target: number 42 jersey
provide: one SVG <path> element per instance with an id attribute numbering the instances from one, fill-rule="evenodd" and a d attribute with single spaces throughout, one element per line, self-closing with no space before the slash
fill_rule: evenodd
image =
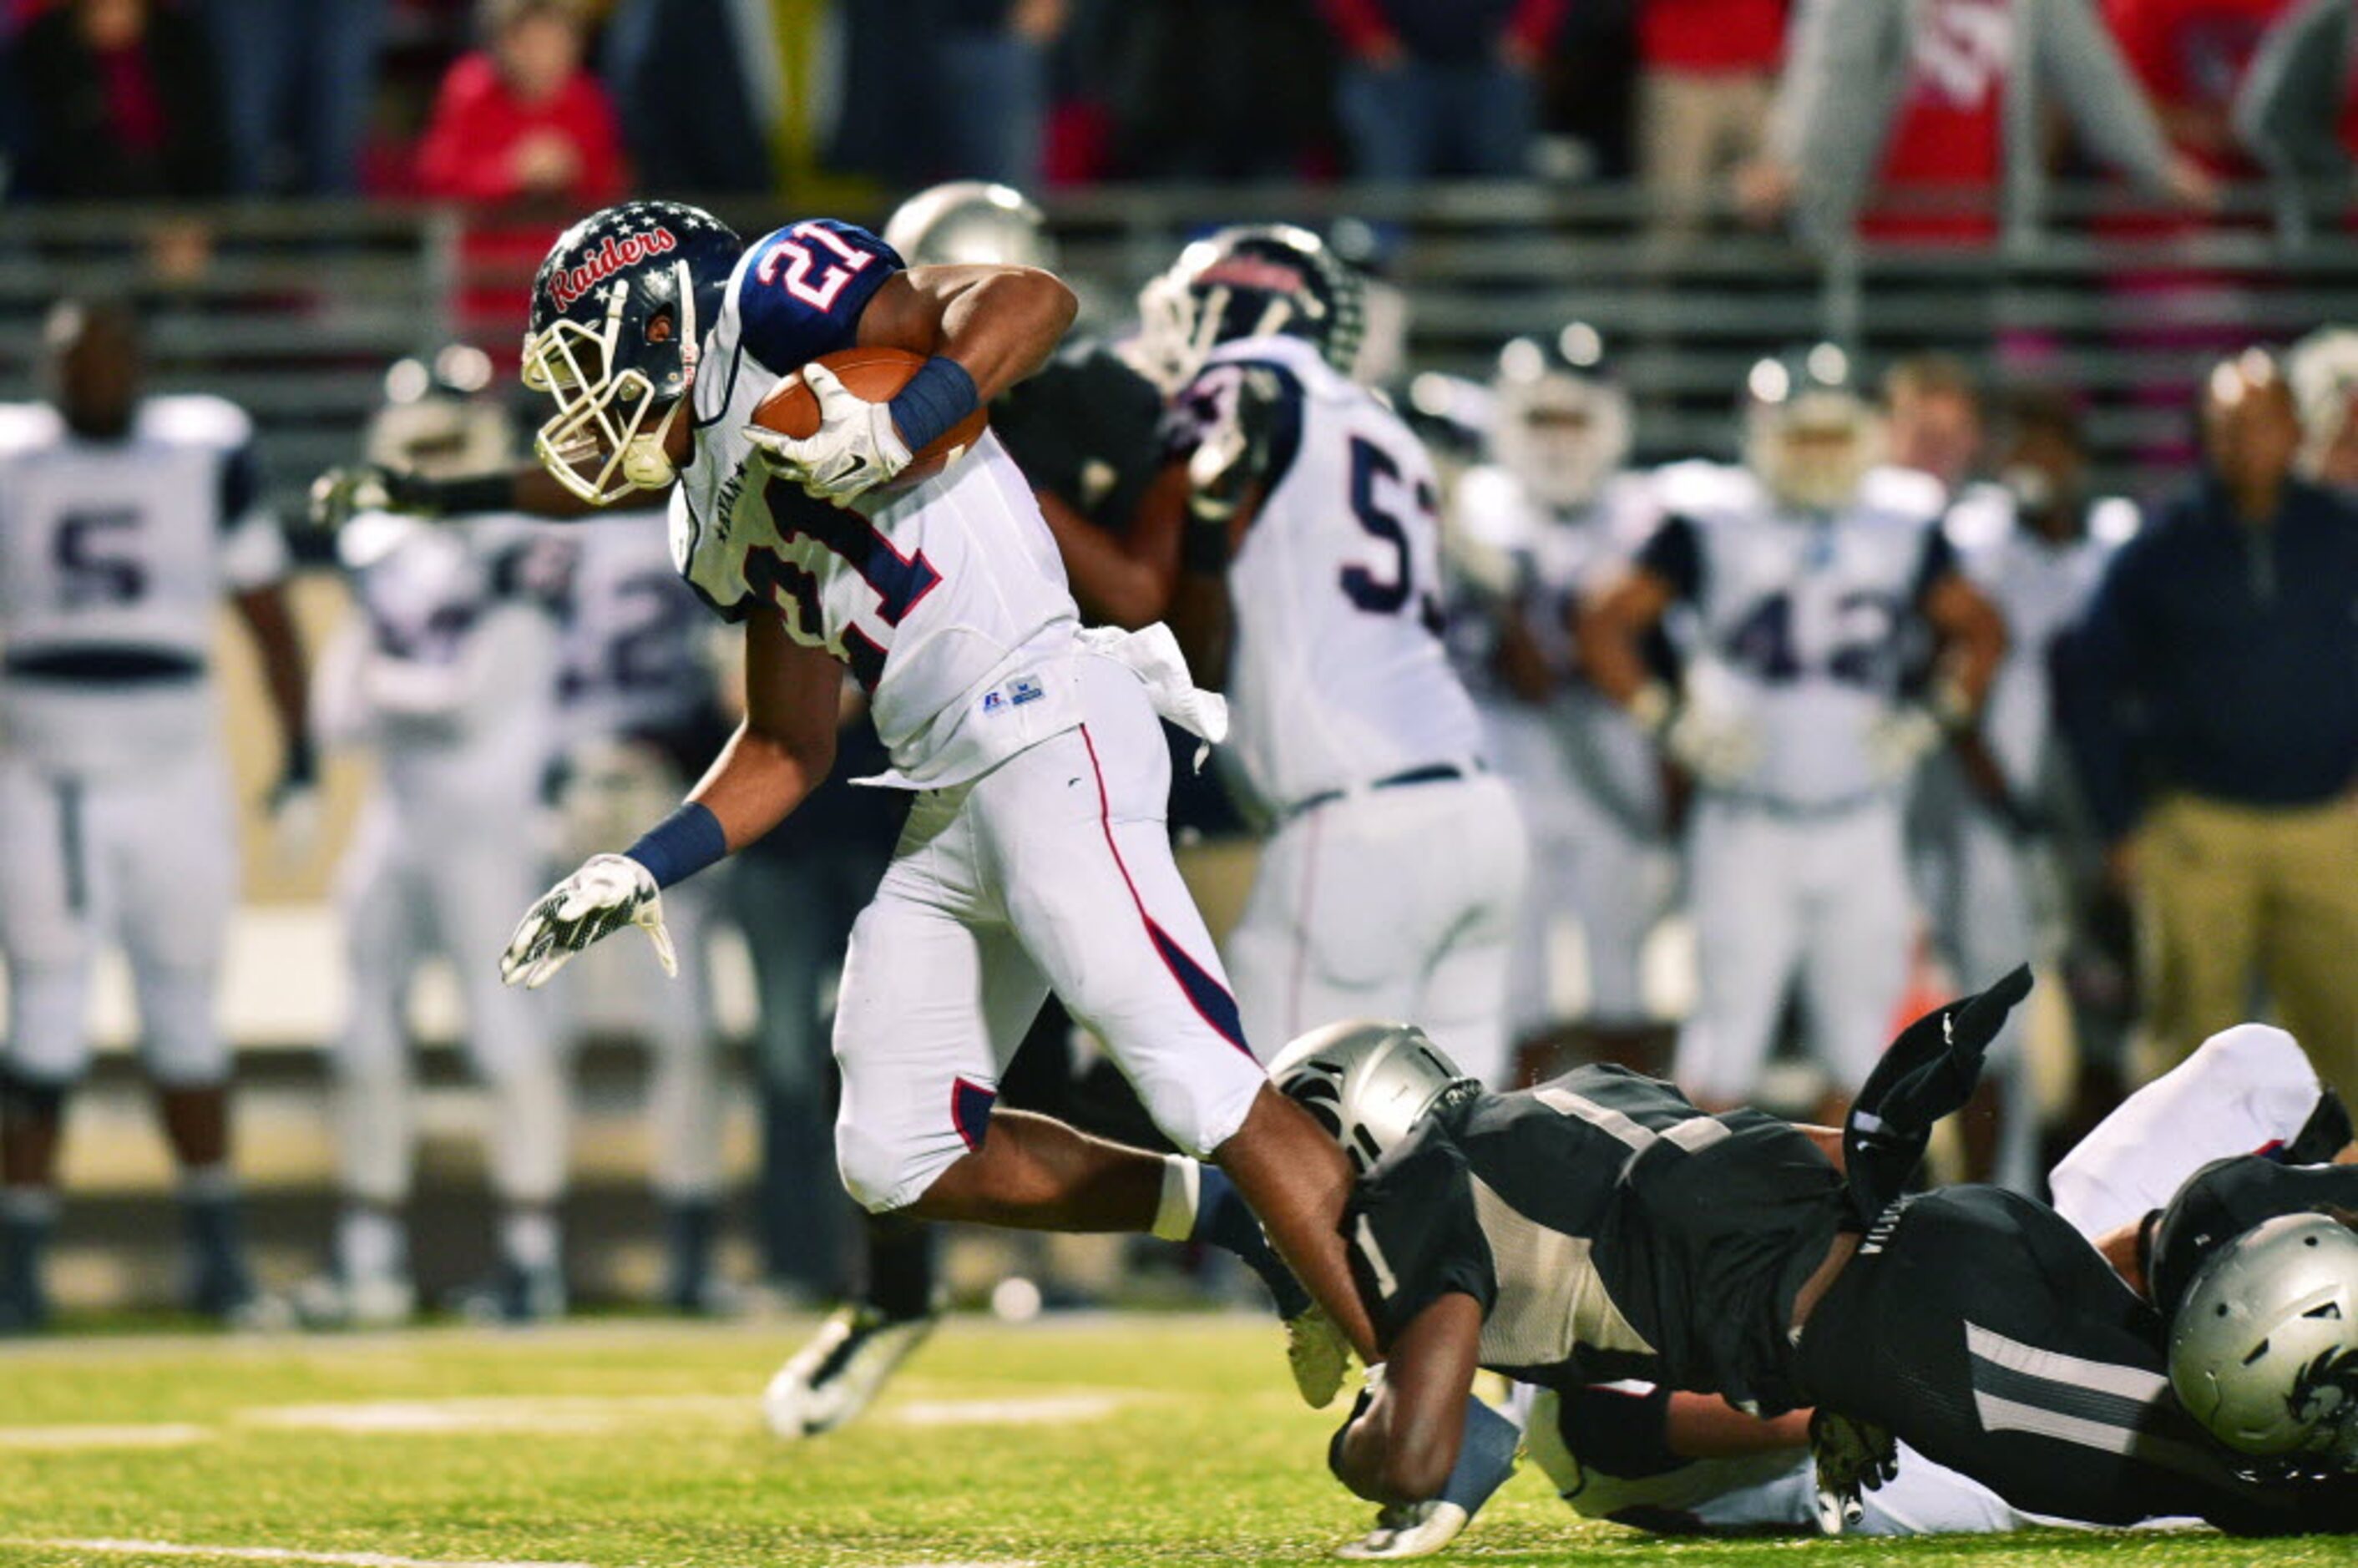
<path id="1" fill-rule="evenodd" d="M 864 229 L 816 219 L 781 228 L 750 246 L 731 276 L 720 314 L 703 341 L 692 396 L 697 431 L 695 454 L 671 500 L 673 563 L 708 605 L 732 622 L 763 605 L 775 610 L 795 642 L 826 650 L 848 666 L 871 697 L 873 720 L 895 767 L 882 781 L 911 787 L 944 787 L 973 778 L 1018 751 L 1078 723 L 1078 618 L 1053 539 L 1022 473 L 990 433 L 941 472 L 897 494 L 863 496 L 841 508 L 810 499 L 792 480 L 773 473 L 742 432 L 763 401 L 783 379 L 813 360 L 855 345 L 860 317 L 879 288 L 904 265 L 892 249 Z"/>
<path id="2" fill-rule="evenodd" d="M 1235 621 L 1230 672 L 1235 754 L 1256 795 L 1277 810 L 1331 791 L 1349 791 L 1422 766 L 1475 764 L 1481 751 L 1481 721 L 1443 645 L 1436 478 L 1421 442 L 1379 400 L 1327 365 L 1315 348 L 1301 339 L 1265 336 L 1221 345 L 1173 404 L 1169 444 L 1204 480 L 1206 469 L 1245 468 L 1262 497 L 1227 573 Z"/>

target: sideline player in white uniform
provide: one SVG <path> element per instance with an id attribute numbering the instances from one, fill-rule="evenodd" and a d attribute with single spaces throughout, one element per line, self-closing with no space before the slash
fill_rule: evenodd
<path id="1" fill-rule="evenodd" d="M 1982 712 L 1977 735 L 1928 766 L 1925 776 L 1932 932 L 1954 974 L 1989 974 L 2031 956 L 2061 957 L 2042 935 L 2060 930 L 2056 899 L 2066 869 L 2052 862 L 2052 833 L 2069 818 L 2067 767 L 2057 740 L 2048 665 L 2057 640 L 2078 622 L 2114 552 L 2138 526 L 2132 503 L 2088 495 L 2086 457 L 2078 414 L 2066 396 L 2026 392 L 2009 398 L 2001 415 L 1998 480 L 1967 487 L 1952 505 L 1943 525 L 1962 568 L 2005 620 L 2009 645 Z M 2039 1165 L 2038 1112 L 2017 1019 L 2011 1019 L 1992 1050 L 1984 1085 L 1998 1103 L 1996 1120 L 1969 1116 L 1960 1121 L 1974 1152 L 1972 1168 L 2017 1191 L 2033 1191 Z"/>
<path id="2" fill-rule="evenodd" d="M 259 494 L 250 422 L 242 410 L 211 396 L 141 396 L 138 329 L 126 307 L 69 300 L 53 308 L 44 331 L 54 403 L 0 407 L 0 942 L 8 964 L 10 1001 L 0 1076 L 0 1332 L 39 1326 L 47 1314 L 40 1259 L 56 1216 L 55 1169 L 66 1098 L 89 1062 L 85 1019 L 92 962 L 102 943 L 119 940 L 128 955 L 141 1017 L 143 1057 L 179 1171 L 194 1306 L 233 1319 L 254 1300 L 239 1238 L 227 1106 L 233 1059 L 215 1022 L 215 996 L 238 880 L 238 842 L 210 659 L 224 596 L 255 639 L 286 752 L 274 805 L 286 818 L 307 804 L 314 773 L 301 651 L 279 583 L 287 570 L 283 538 Z"/>
<path id="3" fill-rule="evenodd" d="M 1509 986 L 1509 1021 L 1519 1048 L 1572 1044 L 1584 1058 L 1605 1057 L 1659 1067 L 1668 1042 L 1644 1003 L 1640 972 L 1644 941 L 1667 912 L 1676 871 L 1666 840 L 1659 768 L 1649 738 L 1579 672 L 1573 631 L 1581 590 L 1637 550 L 1659 520 L 1646 477 L 1625 469 L 1633 436 L 1628 395 L 1602 368 L 1603 345 L 1594 327 L 1573 322 L 1548 343 L 1520 338 L 1504 347 L 1494 379 L 1488 462 L 1468 470 L 1455 488 L 1446 546 L 1469 600 L 1451 632 L 1486 727 L 1490 760 L 1516 792 L 1531 833 L 1532 880 L 1518 927 Z M 1552 983 L 1554 936 L 1566 917 L 1575 921 L 1585 961 L 1586 1003 L 1573 1030 Z"/>
<path id="4" fill-rule="evenodd" d="M 748 246 L 709 214 L 675 203 L 632 202 L 592 215 L 558 240 L 536 281 L 525 375 L 558 405 L 539 436 L 541 469 L 429 486 L 368 471 L 328 476 L 317 492 L 330 515 L 365 498 L 446 511 L 493 495 L 558 515 L 672 484 L 674 562 L 716 611 L 746 626 L 747 718 L 686 806 L 623 854 L 596 857 L 528 911 L 503 961 L 511 979 L 536 986 L 590 944 L 630 924 L 645 928 L 668 963 L 660 891 L 769 831 L 831 768 L 842 665 L 865 685 L 893 766 L 884 782 L 917 792 L 896 858 L 856 928 L 839 1002 L 835 1047 L 845 1082 L 836 1144 L 844 1184 L 871 1210 L 1042 1228 L 1145 1231 L 1265 1252 L 1254 1214 L 1328 1314 L 1297 1311 L 1297 1380 L 1320 1403 L 1340 1387 L 1338 1336 L 1365 1356 L 1374 1346 L 1336 1232 L 1348 1166 L 1313 1120 L 1267 1085 L 1162 827 L 1170 771 L 1156 709 L 1217 734 L 1221 715 L 1190 686 L 1166 637 L 1083 636 L 1050 538 L 1024 479 L 988 435 L 940 473 L 897 492 L 887 481 L 968 413 L 1042 362 L 1071 319 L 1071 292 L 1036 269 L 983 265 L 909 268 L 871 233 L 828 219 L 789 223 Z M 1004 1064 L 1051 986 L 1107 1046 L 1172 1141 L 1212 1165 L 1098 1142 L 1048 1119 L 991 1108 Z M 856 345 L 902 347 L 931 357 L 890 405 L 860 400 L 812 360 Z M 796 441 L 749 424 L 763 397 L 798 369 L 821 403 L 818 433 Z"/>
<path id="5" fill-rule="evenodd" d="M 463 1008 L 465 1056 L 490 1098 L 486 1165 L 498 1212 L 498 1271 L 468 1307 L 515 1322 L 561 1315 L 566 1300 L 557 1213 L 568 1179 L 568 1088 L 552 999 L 504 988 L 481 955 L 502 938 L 509 910 L 546 875 L 540 791 L 557 741 L 556 600 L 568 545 L 525 518 L 488 514 L 448 529 L 375 513 L 339 535 L 359 611 L 321 665 L 322 726 L 334 740 L 373 748 L 377 779 L 339 874 L 351 987 L 348 1020 L 336 1045 L 335 1119 L 341 1205 L 330 1276 L 305 1288 L 299 1304 L 313 1320 L 377 1326 L 408 1318 L 416 1304 L 402 1212 L 411 1195 L 416 1131 L 407 1001 L 419 966 L 437 956 L 449 961 Z M 372 460 L 427 474 L 499 460 L 509 448 L 504 415 L 452 387 L 422 388 L 379 412 L 367 442 Z M 395 368 L 388 384 L 400 388 L 415 362 Z"/>
<path id="6" fill-rule="evenodd" d="M 1174 461 L 1185 463 L 1188 521 L 1173 612 L 1197 673 L 1228 692 L 1236 725 L 1228 757 L 1271 821 L 1246 909 L 1227 946 L 1249 1036 L 1276 1041 L 1345 1016 L 1413 1017 L 1489 1082 L 1509 1076 L 1506 977 L 1524 872 L 1525 838 L 1511 791 L 1487 769 L 1480 720 L 1444 648 L 1436 481 L 1422 445 L 1378 397 L 1348 380 L 1361 326 L 1357 276 L 1313 234 L 1275 226 L 1229 230 L 1193 245 L 1141 294 L 1141 353 L 1181 384 L 1170 415 Z"/>
<path id="7" fill-rule="evenodd" d="M 618 830 L 612 807 L 681 793 L 728 733 L 704 643 L 708 622 L 672 565 L 662 514 L 643 510 L 567 530 L 573 557 L 564 610 L 558 691 L 567 779 L 562 804 L 570 838 L 609 842 Z M 667 1242 L 665 1303 L 679 1312 L 708 1312 L 723 1304 L 712 1269 L 723 1195 L 720 1086 L 721 1049 L 710 998 L 709 944 L 725 884 L 715 876 L 684 884 L 665 901 L 666 921 L 683 961 L 679 986 L 645 986 L 643 954 L 608 954 L 594 959 L 621 981 L 607 993 L 627 995 L 651 1054 L 646 1110 L 654 1142 L 653 1190 L 664 1213 Z"/>
<path id="8" fill-rule="evenodd" d="M 1996 612 L 1958 570 L 1939 524 L 1940 498 L 1874 494 L 1864 482 L 1876 455 L 1876 423 L 1838 349 L 1822 344 L 1800 355 L 1760 362 L 1748 376 L 1745 470 L 1684 465 L 1658 476 L 1667 520 L 1628 570 L 1589 603 L 1579 625 L 1584 663 L 1599 689 L 1629 709 L 1697 783 L 1687 838 L 1689 895 L 1697 940 L 1698 1000 L 1679 1041 L 1675 1078 L 1699 1104 L 1724 1108 L 1745 1101 L 1758 1083 L 1788 990 L 1798 981 L 1815 1052 L 1836 1085 L 1862 1083 L 1878 1057 L 1903 993 L 1915 925 L 1902 842 L 1901 801 L 1917 762 L 1949 732 L 1970 727 L 2002 657 L 2006 635 Z M 1695 643 L 1679 694 L 1648 670 L 1641 640 L 1680 604 L 1693 609 Z M 1921 625 L 1940 643 L 1939 672 L 1923 704 L 1903 700 L 1899 683 L 1910 635 Z"/>

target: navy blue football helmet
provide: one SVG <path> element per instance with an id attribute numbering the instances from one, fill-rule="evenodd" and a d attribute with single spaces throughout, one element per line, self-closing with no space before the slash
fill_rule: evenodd
<path id="1" fill-rule="evenodd" d="M 665 450 L 665 436 L 693 380 L 701 339 L 719 316 L 727 284 L 744 247 L 735 232 L 706 211 L 679 203 L 636 200 L 603 209 L 576 224 L 555 243 L 535 276 L 522 373 L 526 386 L 553 396 L 557 409 L 537 432 L 535 453 L 560 483 L 594 504 L 606 504 L 636 489 L 660 489 L 676 476 Z"/>
<path id="2" fill-rule="evenodd" d="M 1534 498 L 1549 507 L 1569 508 L 1590 503 L 1628 460 L 1632 443 L 1633 418 L 1628 394 L 1607 367 L 1603 336 L 1588 322 L 1574 321 L 1549 337 L 1519 337 L 1502 347 L 1491 385 L 1496 406 L 1489 438 L 1492 459 L 1522 482 Z"/>
<path id="3" fill-rule="evenodd" d="M 1300 337 L 1317 346 L 1327 364 L 1348 375 L 1356 362 L 1367 326 L 1361 275 L 1314 233 L 1287 224 L 1229 227 L 1187 246 L 1169 270 L 1148 282 L 1140 294 L 1141 325 L 1137 345 L 1143 370 L 1170 390 L 1186 383 L 1218 343 L 1274 334 Z"/>

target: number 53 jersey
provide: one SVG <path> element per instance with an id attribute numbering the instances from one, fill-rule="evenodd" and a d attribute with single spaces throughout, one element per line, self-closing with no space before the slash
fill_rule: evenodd
<path id="1" fill-rule="evenodd" d="M 873 720 L 895 767 L 883 782 L 926 789 L 965 783 L 1027 746 L 1078 723 L 1077 615 L 1053 539 L 1022 474 L 991 434 L 938 474 L 894 495 L 865 495 L 841 509 L 809 498 L 792 480 L 773 473 L 742 432 L 777 383 L 812 360 L 855 345 L 861 310 L 903 264 L 894 251 L 866 231 L 828 219 L 785 226 L 751 245 L 733 272 L 719 319 L 703 341 L 692 395 L 697 430 L 695 454 L 671 500 L 673 563 L 708 606 L 733 622 L 762 605 L 775 610 L 795 642 L 824 649 L 846 665 L 871 697 Z"/>
<path id="2" fill-rule="evenodd" d="M 120 440 L 91 440 L 73 435 L 48 405 L 0 405 L 0 733 L 7 749 L 55 773 L 93 773 L 140 767 L 216 741 L 210 667 L 222 594 L 274 582 L 286 572 L 285 544 L 259 495 L 247 416 L 214 397 L 171 395 L 143 400 Z"/>
<path id="3" fill-rule="evenodd" d="M 1235 756 L 1256 794 L 1279 812 L 1330 792 L 1348 792 L 1420 767 L 1474 764 L 1481 752 L 1480 719 L 1447 657 L 1443 639 L 1436 477 L 1421 442 L 1380 401 L 1328 366 L 1314 347 L 1301 339 L 1265 336 L 1221 345 L 1174 403 L 1168 441 L 1174 452 L 1187 456 L 1197 483 L 1239 470 L 1260 488 L 1260 503 L 1228 570 L 1235 628 L 1228 690 L 1233 703 Z"/>

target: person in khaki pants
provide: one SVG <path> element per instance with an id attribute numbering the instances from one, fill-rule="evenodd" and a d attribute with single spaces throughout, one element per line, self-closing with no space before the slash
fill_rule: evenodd
<path id="1" fill-rule="evenodd" d="M 2061 714 L 2114 875 L 2139 908 L 2148 1070 L 2169 1066 L 2210 1034 L 2247 1016 L 2255 980 L 2327 1080 L 2358 1087 L 2358 512 L 2292 473 L 2301 434 L 2290 390 L 2274 357 L 2250 350 L 2215 367 L 2203 387 L 2204 474 L 2114 560 L 2084 624 L 2058 656 Z"/>

